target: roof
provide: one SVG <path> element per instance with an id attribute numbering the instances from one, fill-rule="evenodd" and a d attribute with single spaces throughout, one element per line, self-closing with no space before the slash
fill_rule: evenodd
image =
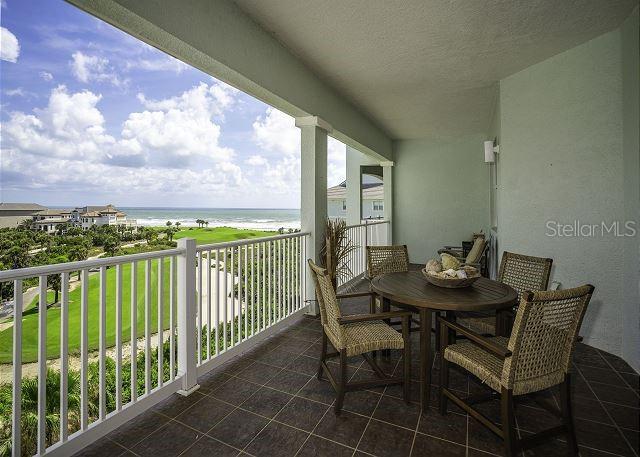
<path id="1" fill-rule="evenodd" d="M 48 209 L 41 205 L 33 203 L 0 203 L 0 211 L 42 211 Z"/>
<path id="2" fill-rule="evenodd" d="M 65 218 L 53 218 L 49 219 L 34 221 L 34 224 L 39 225 L 55 224 L 62 223 L 69 223 L 69 220 Z"/>
<path id="3" fill-rule="evenodd" d="M 71 210 L 67 209 L 46 209 L 43 211 L 41 211 L 36 214 L 39 216 L 52 216 L 66 214 L 70 214 Z"/>
<path id="4" fill-rule="evenodd" d="M 375 184 L 363 186 L 362 195 L 363 200 L 382 200 L 384 195 L 384 188 L 383 184 Z M 340 200 L 346 198 L 346 187 L 341 184 L 327 189 L 327 198 L 333 200 Z"/>

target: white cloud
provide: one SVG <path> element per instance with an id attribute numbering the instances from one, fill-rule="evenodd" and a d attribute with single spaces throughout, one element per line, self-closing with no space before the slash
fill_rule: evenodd
<path id="1" fill-rule="evenodd" d="M 9 89 L 4 91 L 5 94 L 9 96 L 18 96 L 23 97 L 27 95 L 27 94 L 21 87 L 14 89 Z"/>
<path id="2" fill-rule="evenodd" d="M 259 166 L 263 166 L 267 164 L 268 162 L 263 156 L 259 155 L 253 155 L 251 156 L 245 160 L 245 164 L 258 167 Z"/>
<path id="3" fill-rule="evenodd" d="M 42 79 L 46 81 L 50 81 L 53 80 L 53 75 L 49 72 L 45 71 L 41 71 L 39 74 L 39 75 Z"/>
<path id="4" fill-rule="evenodd" d="M 213 112 L 222 115 L 223 106 L 231 106 L 234 100 L 221 97 L 217 88 L 205 85 L 195 87 L 172 99 L 154 101 L 156 109 L 130 113 L 117 137 L 108 134 L 105 129 L 105 119 L 98 107 L 102 96 L 87 90 L 71 94 L 64 85 L 52 90 L 47 106 L 29 113 L 13 112 L 7 122 L 2 125 L 4 182 L 6 188 L 35 189 L 42 188 L 83 192 L 110 192 L 116 194 L 135 192 L 155 198 L 162 193 L 169 194 L 180 192 L 198 195 L 225 195 L 229 192 L 238 192 L 246 187 L 241 167 L 233 162 L 234 153 L 232 149 L 219 146 L 220 126 L 213 122 Z"/>
<path id="5" fill-rule="evenodd" d="M 282 154 L 292 155 L 300 153 L 300 130 L 296 127 L 294 118 L 270 106 L 266 111 L 264 116 L 260 116 L 253 124 L 254 139 L 257 144 L 267 151 Z"/>
<path id="6" fill-rule="evenodd" d="M 0 59 L 3 60 L 15 63 L 19 57 L 20 51 L 20 46 L 19 42 L 17 38 L 14 34 L 4 27 L 0 27 Z"/>
<path id="7" fill-rule="evenodd" d="M 95 82 L 107 82 L 118 87 L 127 85 L 128 81 L 120 78 L 110 64 L 108 59 L 103 57 L 86 55 L 80 51 L 77 51 L 72 54 L 72 60 L 70 64 L 73 74 L 77 80 L 84 83 Z"/>
<path id="8" fill-rule="evenodd" d="M 128 69 L 139 69 L 149 71 L 167 72 L 168 71 L 179 74 L 190 68 L 190 67 L 181 61 L 171 56 L 162 56 L 164 57 L 150 59 L 148 58 L 143 58 L 133 61 L 127 62 L 126 67 Z"/>

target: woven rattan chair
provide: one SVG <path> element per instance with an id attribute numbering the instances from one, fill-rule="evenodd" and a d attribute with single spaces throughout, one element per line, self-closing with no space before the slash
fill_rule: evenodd
<path id="1" fill-rule="evenodd" d="M 394 246 L 366 246 L 367 260 L 367 276 L 371 279 L 377 276 L 388 273 L 409 271 L 409 259 L 407 245 L 398 245 Z"/>
<path id="2" fill-rule="evenodd" d="M 310 258 L 308 262 L 311 270 L 319 306 L 323 331 L 321 354 L 317 377 L 320 381 L 325 373 L 337 393 L 337 398 L 334 406 L 336 414 L 340 413 L 346 391 L 398 384 L 403 385 L 404 398 L 407 404 L 410 400 L 410 349 L 409 326 L 410 312 L 396 312 L 342 316 L 338 301 L 341 296 L 335 293 L 327 270 L 319 267 Z M 368 353 L 388 349 L 403 350 L 403 375 L 395 377 L 387 376 Z M 347 357 L 362 355 L 379 378 L 348 382 L 347 369 Z M 336 379 L 327 365 L 326 360 L 332 357 L 340 357 L 340 378 Z M 397 332 L 381 319 L 402 318 L 402 333 Z M 327 353 L 328 340 L 338 352 Z"/>
<path id="3" fill-rule="evenodd" d="M 570 398 L 570 360 L 585 311 L 594 289 L 590 284 L 578 288 L 556 291 L 524 292 L 516 314 L 514 326 L 510 338 L 498 337 L 484 337 L 464 327 L 440 318 L 441 345 L 440 350 L 440 413 L 446 415 L 448 398 L 504 440 L 506 455 L 513 456 L 520 451 L 545 441 L 558 434 L 567 434 L 570 451 L 577 456 L 578 452 L 573 423 Z M 562 424 L 534 435 L 518 439 L 514 427 L 514 397 L 537 392 L 560 384 L 561 407 L 559 411 L 547 405 L 551 411 L 562 419 Z M 448 389 L 448 372 L 450 363 L 458 365 L 477 377 L 501 395 L 501 427 L 470 406 L 494 396 L 460 399 Z M 463 334 L 466 340 L 450 345 L 448 341 L 452 332 Z"/>
<path id="4" fill-rule="evenodd" d="M 552 265 L 552 259 L 523 255 L 505 251 L 503 254 L 498 275 L 498 281 L 502 282 L 514 288 L 518 294 L 518 300 L 520 300 L 522 292 L 527 290 L 532 291 L 542 291 L 547 289 Z M 467 313 L 462 315 L 458 318 L 458 322 L 473 331 L 485 335 L 495 335 L 496 329 L 496 318 L 495 314 Z"/>

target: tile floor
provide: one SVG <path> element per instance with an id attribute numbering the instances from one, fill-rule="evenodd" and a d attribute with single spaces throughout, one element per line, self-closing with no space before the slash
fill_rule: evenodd
<path id="1" fill-rule="evenodd" d="M 267 340 L 252 351 L 234 359 L 200 379 L 201 389 L 187 398 L 174 395 L 77 454 L 83 456 L 233 456 L 238 455 L 273 456 L 464 456 L 474 457 L 502 455 L 501 442 L 484 428 L 451 405 L 448 416 L 442 416 L 434 409 L 420 416 L 418 404 L 405 405 L 398 386 L 346 394 L 343 414 L 336 416 L 331 407 L 335 395 L 329 383 L 315 378 L 321 333 L 319 319 L 306 317 L 298 323 Z M 573 401 L 578 439 L 582 456 L 638 456 L 639 418 L 639 377 L 626 363 L 617 357 L 582 344 L 576 350 L 574 361 Z M 522 436 L 550 426 L 555 419 L 530 398 L 517 405 L 517 426 Z M 451 386 L 462 393 L 474 392 L 485 389 L 480 383 L 460 372 L 452 372 Z M 566 444 L 558 438 L 528 452 L 524 455 L 554 456 L 567 454 Z M 350 360 L 351 375 L 355 378 L 367 377 L 372 374 L 359 358 Z M 399 369 L 399 354 L 393 353 L 380 362 L 389 374 Z M 343 304 L 346 314 L 366 311 L 367 305 L 361 301 L 352 300 Z M 490 417 L 499 418 L 499 405 L 495 402 L 482 405 L 481 410 Z M 548 392 L 542 400 L 556 402 L 555 392 Z M 412 382 L 413 398 L 417 399 L 418 383 L 416 379 Z M 436 406 L 435 389 L 431 401 Z"/>

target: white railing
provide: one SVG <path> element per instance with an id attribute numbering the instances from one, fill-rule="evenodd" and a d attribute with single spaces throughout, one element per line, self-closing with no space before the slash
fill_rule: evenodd
<path id="1" fill-rule="evenodd" d="M 268 335 L 289 317 L 302 313 L 306 304 L 303 268 L 308 233 L 294 234 L 200 246 L 190 239 L 179 240 L 177 249 L 4 271 L 0 271 L 0 285 L 12 284 L 14 291 L 12 351 L 5 350 L 12 363 L 11 381 L 12 409 L 10 418 L 0 417 L 0 444 L 14 455 L 70 455 L 175 392 L 187 394 L 197 388 L 197 377 Z M 59 290 L 60 301 L 55 307 L 39 306 L 50 301 L 52 287 Z M 37 308 L 37 320 L 26 319 L 22 312 Z M 26 398 L 34 382 L 37 387 L 36 398 Z M 34 284 L 36 293 L 23 289 Z M 52 388 L 59 392 L 59 397 L 51 395 Z"/>
<path id="2" fill-rule="evenodd" d="M 389 221 L 379 221 L 365 222 L 360 224 L 347 226 L 347 240 L 354 247 L 351 251 L 346 261 L 346 265 L 348 268 L 348 274 L 341 275 L 338 279 L 338 287 L 364 274 L 367 268 L 366 251 L 366 246 L 374 246 L 387 245 L 391 244 L 389 237 Z"/>

